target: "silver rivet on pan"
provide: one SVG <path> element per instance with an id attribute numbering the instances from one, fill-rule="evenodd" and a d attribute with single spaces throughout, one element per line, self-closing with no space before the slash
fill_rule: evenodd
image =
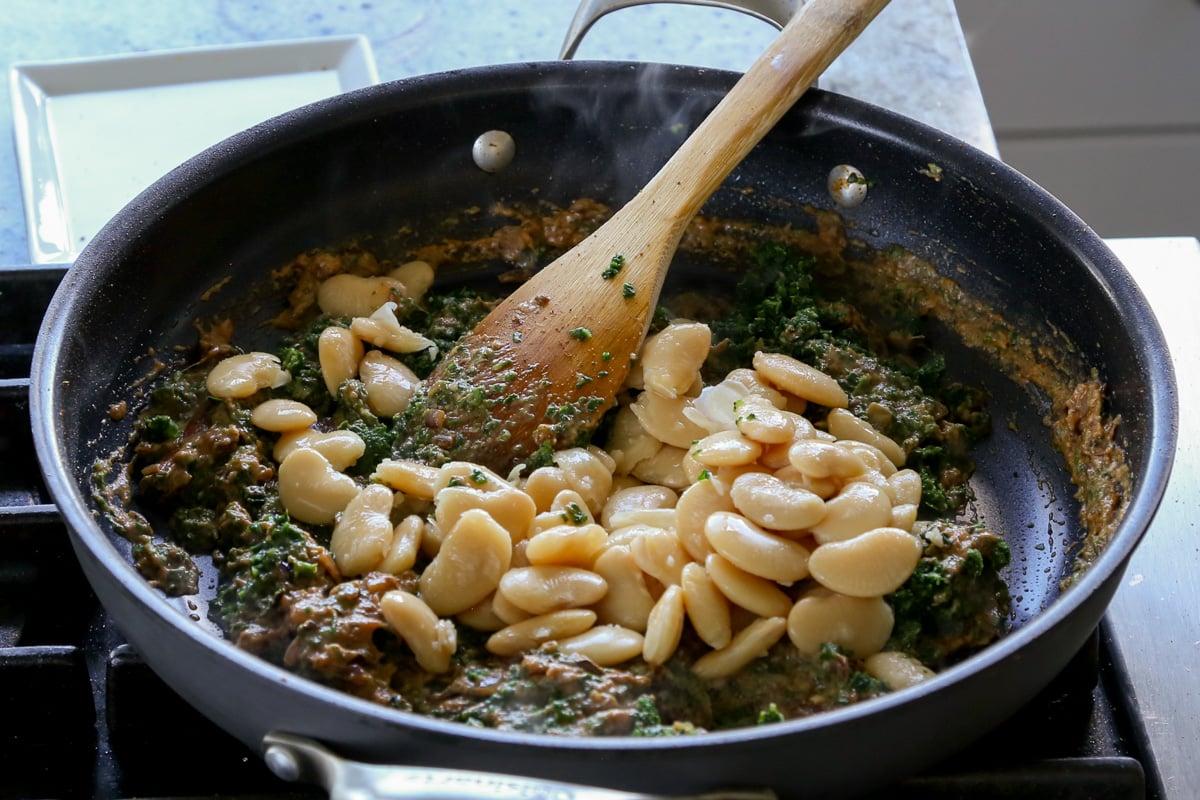
<path id="1" fill-rule="evenodd" d="M 489 173 L 497 172 L 508 166 L 514 158 L 515 152 L 515 143 L 511 135 L 504 131 L 496 130 L 491 130 L 480 135 L 475 141 L 472 148 L 473 160 L 480 169 Z"/>
<path id="2" fill-rule="evenodd" d="M 850 165 L 841 164 L 834 167 L 828 175 L 827 186 L 830 196 L 837 205 L 846 208 L 857 207 L 865 200 L 868 188 L 868 181 L 861 171 Z"/>
<path id="3" fill-rule="evenodd" d="M 281 747 L 274 745 L 269 747 L 264 754 L 264 761 L 273 774 L 285 781 L 296 781 L 300 778 L 301 772 L 300 766 L 294 754 Z"/>

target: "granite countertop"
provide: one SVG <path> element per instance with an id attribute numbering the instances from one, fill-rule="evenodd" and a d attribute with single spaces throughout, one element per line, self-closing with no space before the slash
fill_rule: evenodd
<path id="1" fill-rule="evenodd" d="M 245 3 L 233 0 L 145 3 L 134 0 L 79 0 L 52 4 L 39 0 L 8 0 L 5 5 L 5 35 L 0 38 L 0 60 L 4 65 L 155 50 L 363 33 L 370 41 L 381 80 L 486 64 L 556 59 L 576 6 L 569 0 L 378 0 L 337 5 L 304 0 Z M 996 146 L 952 0 L 893 0 L 857 43 L 853 44 L 821 79 L 821 87 L 866 100 L 920 120 L 994 154 Z M 747 16 L 711 8 L 662 4 L 621 10 L 600 20 L 584 40 L 575 58 L 651 61 L 744 70 L 776 33 L 770 25 Z M 15 149 L 11 146 L 0 148 L 0 265 L 28 263 L 29 258 Z M 0 127 L 12 130 L 12 105 L 7 80 L 0 103 Z"/>

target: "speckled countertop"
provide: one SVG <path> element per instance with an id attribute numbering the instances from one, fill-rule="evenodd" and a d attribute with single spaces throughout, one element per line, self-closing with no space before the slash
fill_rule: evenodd
<path id="1" fill-rule="evenodd" d="M 153 3 L 120 0 L 6 0 L 0 58 L 7 71 L 12 64 L 177 48 L 362 33 L 371 43 L 380 78 L 384 81 L 461 67 L 556 58 L 576 7 L 572 0 L 367 0 L 334 4 L 307 0 L 248 2 L 237 0 L 165 0 Z M 911 116 L 994 153 L 994 140 L 952 0 L 893 0 L 857 43 L 842 55 L 821 80 L 821 87 L 854 96 Z M 703 7 L 659 4 L 622 10 L 602 18 L 585 38 L 576 58 L 652 61 L 744 70 L 776 33 L 770 25 L 745 15 Z M 0 265 L 26 263 L 29 259 L 15 148 L 0 147 Z M 0 128 L 12 130 L 12 104 L 7 80 L 0 103 Z"/>

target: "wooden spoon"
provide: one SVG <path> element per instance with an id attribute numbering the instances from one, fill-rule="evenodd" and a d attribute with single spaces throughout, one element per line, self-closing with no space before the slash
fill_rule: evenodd
<path id="1" fill-rule="evenodd" d="M 645 336 L 671 261 L 687 225 L 718 186 L 826 68 L 886 5 L 888 0 L 809 0 L 682 146 L 637 195 L 589 237 L 531 278 L 498 306 L 434 369 L 402 435 L 406 454 L 434 463 L 455 460 L 473 461 L 504 472 L 515 464 L 547 462 L 551 452 L 585 440 L 614 401 Z"/>

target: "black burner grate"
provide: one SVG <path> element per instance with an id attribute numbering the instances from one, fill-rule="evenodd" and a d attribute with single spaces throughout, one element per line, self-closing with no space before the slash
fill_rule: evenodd
<path id="1" fill-rule="evenodd" d="M 60 267 L 0 270 L 0 559 L 0 776 L 0 799 L 25 797 L 110 798 L 133 796 L 316 797 L 319 793 L 275 779 L 256 755 L 192 710 L 148 669 L 99 606 L 75 560 L 66 531 L 39 477 L 29 425 L 28 376 L 34 341 L 42 313 L 64 272 Z M 1136 728 L 1126 716 L 1102 632 L 1098 632 L 1048 689 L 1006 724 L 938 769 L 871 796 L 878 800 L 1040 798 L 1063 800 L 1138 800 L 1149 797 Z"/>

